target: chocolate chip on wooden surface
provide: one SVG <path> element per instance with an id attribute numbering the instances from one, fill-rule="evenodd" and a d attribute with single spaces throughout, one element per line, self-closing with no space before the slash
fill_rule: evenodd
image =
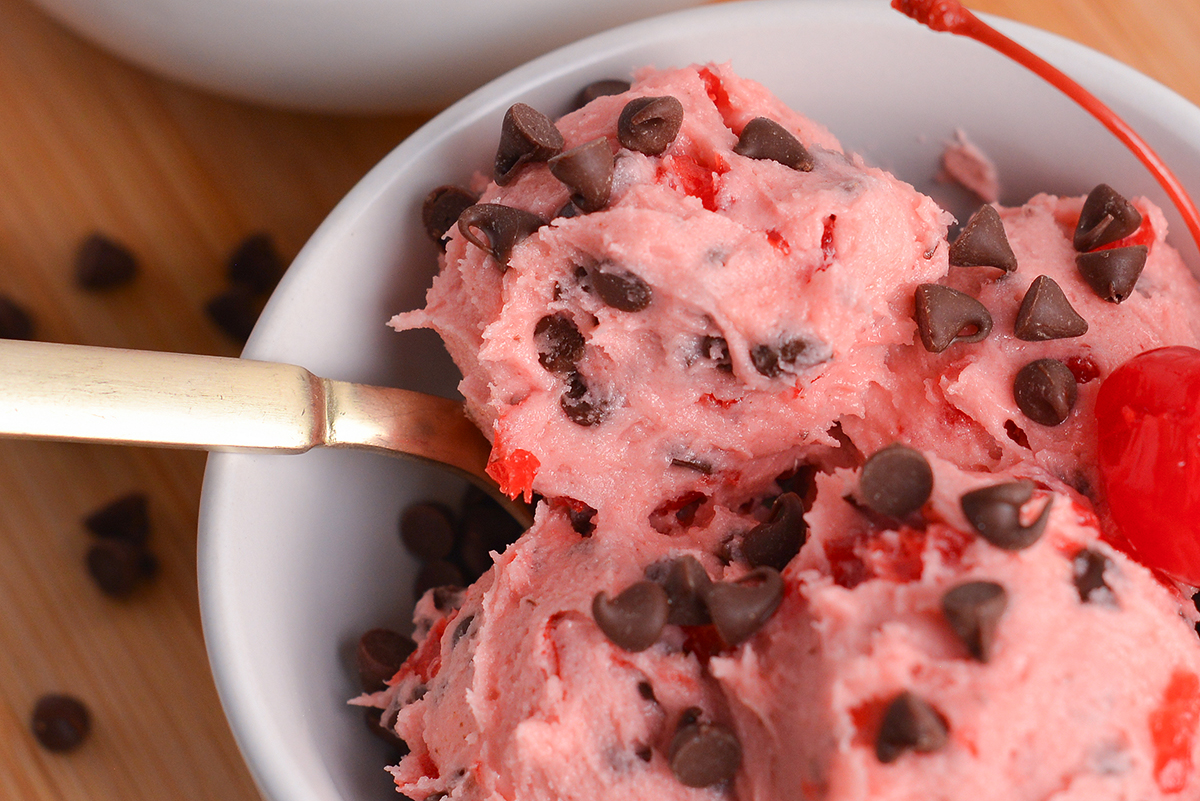
<path id="1" fill-rule="evenodd" d="M 91 234 L 84 238 L 76 252 L 74 266 L 75 282 L 84 289 L 97 290 L 113 288 L 130 283 L 136 276 L 139 270 L 137 259 L 128 247 L 98 232 Z"/>
<path id="2" fill-rule="evenodd" d="M 1014 400 L 1024 415 L 1033 421 L 1047 427 L 1057 426 L 1067 419 L 1077 400 L 1078 394 L 1077 382 L 1073 373 L 1064 363 L 1055 359 L 1040 359 L 1023 366 L 1015 376 L 1013 384 Z"/>
<path id="3" fill-rule="evenodd" d="M 730 728 L 717 723 L 690 721 L 684 718 L 673 736 L 669 747 L 668 760 L 672 772 L 681 783 L 689 787 L 700 788 L 709 787 L 732 779 L 740 768 L 742 760 L 742 747 L 736 735 Z"/>
<path id="4" fill-rule="evenodd" d="M 1006 235 L 1002 220 L 995 208 L 990 205 L 984 205 L 973 214 L 949 248 L 949 265 L 954 266 L 987 266 L 997 268 L 1007 273 L 1017 270 L 1017 260 Z"/>
<path id="5" fill-rule="evenodd" d="M 239 343 L 246 343 L 257 321 L 261 304 L 251 289 L 238 284 L 229 288 L 211 298 L 205 306 L 206 313 L 226 334 Z"/>
<path id="6" fill-rule="evenodd" d="M 956 343 L 973 343 L 981 341 L 989 335 L 993 326 L 993 320 L 987 309 L 980 301 L 961 291 L 937 284 L 921 284 L 915 291 L 915 320 L 922 343 L 929 352 L 939 353 Z"/>
<path id="7" fill-rule="evenodd" d="M 1117 241 L 1135 232 L 1141 224 L 1142 216 L 1132 204 L 1109 185 L 1101 183 L 1090 192 L 1085 201 L 1073 237 L 1073 244 L 1076 251 L 1087 252 Z"/>
<path id="8" fill-rule="evenodd" d="M 511 182 L 525 163 L 533 161 L 545 161 L 562 150 L 565 143 L 563 137 L 552 120 L 527 104 L 517 103 L 510 107 L 503 118 L 499 142 L 494 164 L 494 177 L 497 184 L 504 186 Z"/>
<path id="9" fill-rule="evenodd" d="M 648 307 L 652 300 L 653 294 L 650 285 L 644 280 L 632 272 L 605 261 L 590 273 L 591 284 L 599 297 L 609 307 L 625 312 L 639 312 Z"/>
<path id="10" fill-rule="evenodd" d="M 86 558 L 86 565 L 89 573 L 101 591 L 114 598 L 128 597 L 141 582 L 157 569 L 157 561 L 147 555 L 145 549 L 133 543 L 118 539 L 100 539 L 89 548 Z"/>
<path id="11" fill-rule="evenodd" d="M 706 602 L 716 631 L 728 646 L 736 646 L 753 636 L 773 615 L 782 601 L 784 585 L 779 572 L 771 567 L 761 566 L 735 581 L 713 583 L 706 595 Z"/>
<path id="12" fill-rule="evenodd" d="M 989 581 L 970 581 L 956 586 L 946 592 L 942 599 L 942 612 L 951 628 L 966 647 L 969 654 L 980 662 L 988 662 L 993 651 L 997 627 L 1007 605 L 1007 593 L 1001 584 Z"/>
<path id="13" fill-rule="evenodd" d="M 144 493 L 135 491 L 119 497 L 87 515 L 83 521 L 85 527 L 97 537 L 123 540 L 137 546 L 143 546 L 148 538 L 150 529 L 147 497 Z"/>
<path id="14" fill-rule="evenodd" d="M 585 339 L 572 319 L 565 314 L 555 313 L 541 318 L 534 327 L 534 343 L 537 350 L 539 363 L 548 371 L 556 373 L 568 373 L 574 370 L 585 351 Z"/>
<path id="15" fill-rule="evenodd" d="M 945 746 L 948 740 L 948 727 L 944 717 L 931 704 L 909 691 L 904 691 L 891 701 L 886 709 L 876 741 L 876 755 L 880 762 L 887 764 L 893 762 L 907 751 L 922 753 L 934 752 Z"/>
<path id="16" fill-rule="evenodd" d="M 875 453 L 864 463 L 859 480 L 859 493 L 861 502 L 874 511 L 895 518 L 903 518 L 921 509 L 932 493 L 933 485 L 933 473 L 928 461 L 920 452 L 902 444 L 895 443 Z"/>
<path id="17" fill-rule="evenodd" d="M 1082 602 L 1096 603 L 1108 606 L 1116 606 L 1116 597 L 1112 589 L 1105 580 L 1105 574 L 1114 568 L 1112 561 L 1105 555 L 1097 550 L 1085 548 L 1077 553 L 1072 560 L 1073 580 Z"/>
<path id="18" fill-rule="evenodd" d="M 401 539 L 408 551 L 419 558 L 425 560 L 446 559 L 452 552 L 455 545 L 455 525 L 451 511 L 441 504 L 428 502 L 414 504 L 405 509 L 400 518 L 399 527 Z"/>
<path id="19" fill-rule="evenodd" d="M 1124 247 L 1104 249 L 1076 255 L 1077 269 L 1085 281 L 1098 297 L 1111 303 L 1122 303 L 1131 295 L 1148 258 L 1148 248 L 1143 244 Z"/>
<path id="20" fill-rule="evenodd" d="M 678 135 L 684 115 L 683 105 L 677 98 L 669 96 L 635 98 L 627 103 L 618 118 L 617 129 L 618 140 L 622 146 L 634 151 L 653 156 L 661 155 Z"/>
<path id="21" fill-rule="evenodd" d="M 1027 526 L 1021 524 L 1021 507 L 1033 497 L 1034 484 L 1026 479 L 983 487 L 964 494 L 959 501 L 966 517 L 975 530 L 990 543 L 1005 550 L 1019 550 L 1030 546 L 1036 542 L 1045 530 L 1049 517 L 1051 502 L 1047 502 L 1035 520 Z"/>
<path id="22" fill-rule="evenodd" d="M 464 210 L 457 220 L 458 229 L 466 239 L 496 259 L 502 270 L 506 270 L 513 248 L 544 225 L 546 221 L 537 215 L 527 211 L 495 203 L 486 203 L 471 206 Z"/>
<path id="23" fill-rule="evenodd" d="M 765 117 L 756 117 L 746 123 L 733 150 L 739 155 L 758 160 L 770 160 L 799 171 L 810 171 L 814 168 L 815 162 L 811 154 L 793 134 L 777 122 Z"/>
<path id="24" fill-rule="evenodd" d="M 622 94 L 631 88 L 630 81 L 618 79 L 601 79 L 592 82 L 583 87 L 576 96 L 573 103 L 573 109 L 581 108 L 599 97 Z"/>
<path id="25" fill-rule="evenodd" d="M 34 323 L 32 314 L 21 304 L 6 295 L 0 295 L 0 339 L 32 340 L 34 332 Z"/>
<path id="26" fill-rule="evenodd" d="M 422 223 L 427 236 L 444 251 L 445 245 L 445 236 L 454 227 L 463 211 L 476 203 L 478 196 L 474 193 L 453 185 L 442 185 L 430 191 L 423 203 L 421 213 Z"/>
<path id="27" fill-rule="evenodd" d="M 266 293 L 273 290 L 283 275 L 285 266 L 269 234 L 260 232 L 249 235 L 238 244 L 227 259 L 227 275 L 230 282 L 237 285 L 243 285 L 257 293 Z"/>
<path id="28" fill-rule="evenodd" d="M 552 175 L 572 190 L 571 200 L 579 210 L 588 213 L 598 211 L 607 205 L 611 194 L 614 166 L 612 151 L 607 138 L 600 137 L 549 158 L 548 166 Z"/>
<path id="29" fill-rule="evenodd" d="M 799 552 L 806 539 L 807 527 L 803 516 L 805 511 L 803 500 L 796 493 L 784 493 L 774 500 L 769 518 L 746 533 L 742 542 L 742 553 L 752 567 L 766 566 L 782 571 Z"/>
<path id="30" fill-rule="evenodd" d="M 712 583 L 703 565 L 693 555 L 683 555 L 671 563 L 661 583 L 666 592 L 670 610 L 667 622 L 676 625 L 708 625 L 711 621 L 705 601 L 706 594 Z"/>
<path id="31" fill-rule="evenodd" d="M 639 580 L 611 599 L 603 591 L 594 597 L 592 608 L 593 616 L 601 631 L 618 647 L 631 652 L 643 651 L 653 645 L 659 638 L 670 614 L 670 606 L 666 590 L 656 582 Z"/>
<path id="32" fill-rule="evenodd" d="M 87 707 L 78 699 L 68 695 L 58 694 L 47 694 L 38 699 L 33 710 L 30 724 L 33 735 L 42 747 L 53 752 L 68 752 L 80 746 L 88 736 L 91 726 L 91 718 Z"/>
<path id="33" fill-rule="evenodd" d="M 411 653 L 415 650 L 416 646 L 412 639 L 395 631 L 383 628 L 374 628 L 361 635 L 356 651 L 356 662 L 363 691 L 369 693 L 377 692 L 386 688 L 386 682 L 394 676 Z"/>
<path id="34" fill-rule="evenodd" d="M 1087 321 L 1075 311 L 1060 286 L 1049 276 L 1041 275 L 1034 279 L 1026 293 L 1018 310 L 1014 330 L 1016 338 L 1025 341 L 1043 341 L 1081 336 L 1088 331 Z"/>

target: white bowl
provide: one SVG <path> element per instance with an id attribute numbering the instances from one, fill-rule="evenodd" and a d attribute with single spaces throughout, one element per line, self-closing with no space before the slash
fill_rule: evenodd
<path id="1" fill-rule="evenodd" d="M 295 0 L 33 0 L 53 16 L 104 47 L 140 65 L 173 78 L 239 98 L 290 107 L 336 111 L 386 111 L 441 108 L 494 77 L 538 55 L 586 35 L 644 17 L 697 4 L 701 0 L 593 0 L 584 4 L 551 0 Z"/>
<path id="2" fill-rule="evenodd" d="M 845 145 L 929 192 L 939 188 L 932 180 L 943 144 L 959 126 L 998 163 L 1007 202 L 1018 203 L 1037 191 L 1083 194 L 1101 180 L 1167 205 L 1155 182 L 1102 127 L 1039 79 L 975 42 L 927 30 L 874 0 L 779 0 L 704 7 L 610 31 L 541 58 L 484 87 L 438 116 L 384 159 L 343 201 L 305 247 L 267 308 L 245 351 L 248 357 L 292 362 L 331 377 L 451 393 L 457 375 L 432 336 L 393 333 L 383 325 L 393 312 L 419 306 L 434 268 L 435 250 L 422 233 L 417 214 L 426 191 L 439 183 L 461 181 L 491 162 L 503 111 L 518 99 L 552 114 L 562 112 L 579 87 L 601 77 L 627 75 L 633 66 L 729 60 L 742 75 L 761 81 L 796 108 L 828 125 Z M 396 517 L 405 504 L 430 496 L 455 498 L 461 485 L 432 470 L 398 460 L 353 453 L 312 453 L 293 457 L 214 455 L 208 463 L 201 514 L 200 591 L 207 643 L 222 701 L 244 754 L 267 796 L 278 801 L 391 798 L 389 779 L 380 768 L 383 752 L 345 701 L 357 691 L 349 654 L 360 633 L 376 625 L 404 626 L 410 607 L 411 564 L 396 535 Z M 1040 31 L 1005 22 L 1001 27 L 1088 84 L 1149 139 L 1194 194 L 1200 193 L 1200 110 L 1153 81 L 1102 55 Z M 1194 264 L 1198 254 L 1173 212 L 1174 242 Z"/>

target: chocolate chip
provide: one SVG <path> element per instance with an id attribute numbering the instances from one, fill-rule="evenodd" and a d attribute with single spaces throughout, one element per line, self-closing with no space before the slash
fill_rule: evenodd
<path id="1" fill-rule="evenodd" d="M 29 340 L 33 338 L 34 328 L 33 319 L 30 313 L 19 303 L 7 296 L 0 295 L 0 339 Z"/>
<path id="2" fill-rule="evenodd" d="M 459 621 L 454 630 L 451 637 L 451 647 L 455 647 L 463 638 L 467 636 L 475 619 L 475 615 L 471 614 L 464 617 Z"/>
<path id="3" fill-rule="evenodd" d="M 406 509 L 400 517 L 399 528 L 401 539 L 408 551 L 418 558 L 425 560 L 445 559 L 451 554 L 455 545 L 454 523 L 449 509 L 439 504 L 428 502 L 413 504 Z"/>
<path id="4" fill-rule="evenodd" d="M 58 694 L 48 694 L 39 698 L 35 705 L 31 719 L 31 730 L 37 740 L 45 749 L 55 752 L 65 752 L 73 750 L 83 743 L 90 731 L 90 715 L 86 706 L 79 700 L 71 696 Z"/>
<path id="5" fill-rule="evenodd" d="M 880 762 L 887 764 L 894 761 L 907 751 L 926 753 L 940 750 L 948 742 L 948 726 L 943 716 L 928 702 L 905 690 L 890 702 L 886 710 L 876 742 L 876 755 Z"/>
<path id="6" fill-rule="evenodd" d="M 246 343 L 257 321 L 260 309 L 260 304 L 252 291 L 245 286 L 237 285 L 229 288 L 210 299 L 206 305 L 205 310 L 210 319 L 218 325 L 226 334 L 239 343 Z"/>
<path id="7" fill-rule="evenodd" d="M 461 570 L 451 562 L 439 559 L 426 562 L 418 572 L 414 582 L 414 599 L 419 599 L 428 591 L 434 588 L 443 586 L 462 587 L 467 583 Z"/>
<path id="8" fill-rule="evenodd" d="M 1077 269 L 1085 281 L 1101 299 L 1115 303 L 1121 303 L 1131 295 L 1143 269 L 1148 256 L 1148 248 L 1144 245 L 1135 245 L 1127 247 L 1113 248 L 1080 254 L 1076 258 Z"/>
<path id="9" fill-rule="evenodd" d="M 133 492 L 120 497 L 88 515 L 83 522 L 86 528 L 97 537 L 123 540 L 138 547 L 144 545 L 149 535 L 149 522 L 147 496 L 140 492 Z"/>
<path id="10" fill-rule="evenodd" d="M 145 576 L 144 549 L 132 543 L 117 539 L 102 539 L 89 548 L 86 558 L 87 569 L 99 588 L 107 595 L 118 598 L 126 597 L 131 594 Z"/>
<path id="11" fill-rule="evenodd" d="M 929 352 L 940 353 L 956 342 L 972 343 L 981 341 L 990 334 L 993 324 L 992 316 L 981 302 L 967 294 L 955 289 L 935 284 L 921 284 L 915 291 L 915 318 L 922 343 Z"/>
<path id="12" fill-rule="evenodd" d="M 585 348 L 585 340 L 575 323 L 566 315 L 559 313 L 542 317 L 534 327 L 534 341 L 538 354 L 538 361 L 546 370 L 556 373 L 567 373 L 573 371 L 584 354 Z"/>
<path id="13" fill-rule="evenodd" d="M 679 467 L 695 471 L 703 475 L 711 475 L 713 472 L 713 466 L 710 462 L 694 457 L 676 457 L 671 459 L 670 464 L 675 467 Z"/>
<path id="14" fill-rule="evenodd" d="M 232 283 L 244 285 L 253 291 L 259 293 L 269 292 L 275 288 L 284 273 L 284 264 L 276 249 L 270 236 L 265 233 L 256 233 L 248 236 L 233 250 L 227 261 L 227 276 Z"/>
<path id="15" fill-rule="evenodd" d="M 1002 221 L 996 209 L 989 205 L 984 205 L 972 215 L 949 249 L 949 265 L 954 266 L 988 266 L 1000 269 L 1007 273 L 1017 270 L 1017 260 L 1008 241 Z"/>
<path id="16" fill-rule="evenodd" d="M 700 340 L 698 348 L 701 357 L 710 361 L 717 370 L 728 373 L 732 373 L 732 362 L 727 340 L 721 336 L 703 335 Z"/>
<path id="17" fill-rule="evenodd" d="M 710 587 L 706 597 L 706 601 L 714 626 L 724 642 L 730 646 L 736 646 L 756 633 L 772 616 L 782 601 L 784 585 L 779 572 L 772 567 L 760 566 L 736 581 L 715 583 Z"/>
<path id="18" fill-rule="evenodd" d="M 766 566 L 782 571 L 798 553 L 806 539 L 807 527 L 803 516 L 805 511 L 803 502 L 799 496 L 793 493 L 786 493 L 779 496 L 772 505 L 771 513 L 767 520 L 750 530 L 743 539 L 742 552 L 752 567 Z"/>
<path id="19" fill-rule="evenodd" d="M 1096 186 L 1088 195 L 1083 205 L 1073 238 L 1074 249 L 1081 252 L 1091 251 L 1130 235 L 1138 229 L 1142 221 L 1142 216 L 1132 204 L 1108 185 L 1103 183 Z"/>
<path id="20" fill-rule="evenodd" d="M 763 344 L 753 347 L 750 352 L 751 361 L 760 374 L 769 378 L 777 377 L 785 372 L 790 373 L 827 361 L 830 357 L 830 348 L 822 343 L 800 337 L 785 340 L 778 345 Z"/>
<path id="21" fill-rule="evenodd" d="M 613 155 L 607 138 L 600 137 L 554 156 L 549 160 L 548 166 L 552 175 L 572 190 L 572 202 L 583 212 L 595 212 L 607 206 L 611 193 L 614 165 Z"/>
<path id="22" fill-rule="evenodd" d="M 566 389 L 560 398 L 560 407 L 570 420 L 580 426 L 589 427 L 602 423 L 609 416 L 609 404 L 606 400 L 590 390 L 583 378 L 577 373 L 573 373 L 568 376 Z"/>
<path id="23" fill-rule="evenodd" d="M 1024 297 L 1018 311 L 1014 330 L 1017 338 L 1024 341 L 1042 341 L 1082 336 L 1088 329 L 1088 323 L 1073 308 L 1058 284 L 1048 276 L 1042 275 L 1034 279 Z"/>
<path id="24" fill-rule="evenodd" d="M 681 127 L 684 111 L 682 103 L 676 98 L 669 96 L 635 98 L 626 104 L 618 118 L 617 133 L 619 143 L 628 149 L 652 156 L 661 155 L 675 139 Z"/>
<path id="25" fill-rule="evenodd" d="M 988 662 L 993 651 L 997 625 L 1007 606 L 1007 593 L 1001 585 L 988 581 L 971 581 L 954 587 L 943 595 L 942 602 L 943 613 L 951 628 L 964 644 L 972 657 L 981 662 Z"/>
<path id="26" fill-rule="evenodd" d="M 76 253 L 74 266 L 75 270 L 75 280 L 80 287 L 91 290 L 109 289 L 129 283 L 135 278 L 138 272 L 138 263 L 136 258 L 127 247 L 99 233 L 92 233 L 83 240 Z"/>
<path id="27" fill-rule="evenodd" d="M 427 195 L 422 205 L 421 216 L 423 226 L 428 237 L 444 250 L 445 244 L 444 238 L 458 220 L 463 211 L 475 204 L 478 198 L 476 194 L 452 185 L 444 185 L 435 188 Z"/>
<path id="28" fill-rule="evenodd" d="M 468 241 L 492 255 L 500 265 L 502 270 L 506 270 L 513 248 L 544 225 L 546 221 L 531 212 L 499 204 L 489 203 L 473 205 L 464 210 L 457 221 L 458 229 Z"/>
<path id="29" fill-rule="evenodd" d="M 670 611 L 668 596 L 663 587 L 653 581 L 638 581 L 610 600 L 605 592 L 598 593 L 594 599 L 592 609 L 596 623 L 610 641 L 626 651 L 635 652 L 643 651 L 656 643 L 667 621 Z"/>
<path id="30" fill-rule="evenodd" d="M 811 154 L 791 132 L 775 121 L 764 117 L 757 117 L 752 119 L 745 125 L 733 150 L 737 154 L 753 159 L 775 161 L 798 171 L 812 171 L 815 163 Z"/>
<path id="31" fill-rule="evenodd" d="M 1082 549 L 1072 560 L 1074 583 L 1082 601 L 1111 606 L 1116 605 L 1116 598 L 1111 588 L 1104 579 L 1105 572 L 1113 568 L 1111 560 L 1100 552 L 1090 549 Z"/>
<path id="32" fill-rule="evenodd" d="M 1025 365 L 1015 376 L 1013 386 L 1014 399 L 1021 410 L 1029 419 L 1044 426 L 1057 426 L 1067 419 L 1077 399 L 1077 383 L 1073 373 L 1064 363 L 1054 359 L 1040 359 Z"/>
<path id="33" fill-rule="evenodd" d="M 394 631 L 382 628 L 376 628 L 368 631 L 361 636 L 356 651 L 356 662 L 363 692 L 372 693 L 386 689 L 386 682 L 394 676 L 411 653 L 415 650 L 416 646 L 412 639 Z"/>
<path id="34" fill-rule="evenodd" d="M 602 79 L 590 83 L 581 89 L 575 98 L 573 104 L 573 109 L 579 109 L 599 97 L 623 94 L 631 88 L 630 82 L 618 79 Z"/>
<path id="35" fill-rule="evenodd" d="M 705 568 L 694 556 L 685 555 L 672 562 L 662 583 L 666 592 L 670 609 L 668 622 L 675 625 L 686 625 L 693 626 L 710 624 L 711 620 L 705 601 L 705 597 L 712 583 Z"/>
<path id="36" fill-rule="evenodd" d="M 1020 519 L 1020 509 L 1032 496 L 1035 484 L 1026 480 L 1022 480 L 984 487 L 964 494 L 960 501 L 962 509 L 969 522 L 982 537 L 992 544 L 1002 549 L 1016 551 L 1032 545 L 1042 534 L 1048 521 L 1051 505 L 1048 501 L 1035 521 L 1026 527 L 1022 525 Z"/>
<path id="37" fill-rule="evenodd" d="M 927 460 L 920 452 L 899 443 L 895 443 L 873 454 L 865 463 L 862 469 L 859 482 L 859 493 L 862 503 L 875 512 L 894 518 L 903 518 L 919 510 L 930 497 L 933 486 L 933 473 Z"/>
<path id="38" fill-rule="evenodd" d="M 431 599 L 436 610 L 440 612 L 448 612 L 460 609 L 467 593 L 464 587 L 449 585 L 443 585 L 432 589 Z"/>
<path id="39" fill-rule="evenodd" d="M 670 743 L 668 758 L 671 771 L 681 783 L 688 787 L 701 788 L 711 786 L 733 779 L 741 765 L 742 753 L 740 743 L 734 732 L 721 724 L 704 722 L 690 722 L 679 726 Z"/>
<path id="40" fill-rule="evenodd" d="M 598 266 L 590 275 L 592 286 L 605 304 L 620 311 L 631 312 L 641 311 L 648 307 L 652 299 L 652 288 L 642 279 L 630 271 L 618 267 L 610 262 L 605 262 Z"/>
<path id="41" fill-rule="evenodd" d="M 562 135 L 553 122 L 544 114 L 523 103 L 516 103 L 508 109 L 502 122 L 501 132 L 494 165 L 495 182 L 503 187 L 514 179 L 521 166 L 530 161 L 544 161 L 561 151 L 565 143 Z"/>

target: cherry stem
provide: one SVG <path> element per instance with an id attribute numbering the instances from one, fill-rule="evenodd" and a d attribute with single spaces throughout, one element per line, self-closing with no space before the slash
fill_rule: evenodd
<path id="1" fill-rule="evenodd" d="M 975 39 L 1026 67 L 1056 87 L 1096 118 L 1134 154 L 1158 181 L 1180 213 L 1196 244 L 1200 249 L 1200 212 L 1179 180 L 1165 163 L 1135 130 L 1105 104 L 1059 69 L 979 19 L 956 0 L 892 0 L 892 7 L 936 31 L 953 33 Z"/>

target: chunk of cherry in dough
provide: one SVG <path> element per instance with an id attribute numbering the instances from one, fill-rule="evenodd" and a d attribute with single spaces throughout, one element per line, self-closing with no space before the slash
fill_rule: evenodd
<path id="1" fill-rule="evenodd" d="M 1116 368 L 1100 387 L 1096 404 L 1098 467 L 1112 520 L 1141 562 L 1188 584 L 1200 586 L 1200 350 L 1180 345 L 1143 352 Z"/>

